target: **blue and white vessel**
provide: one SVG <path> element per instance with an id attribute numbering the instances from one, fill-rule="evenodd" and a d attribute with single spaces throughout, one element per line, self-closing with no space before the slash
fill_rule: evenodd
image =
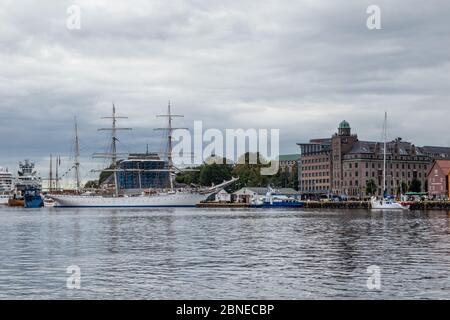
<path id="1" fill-rule="evenodd" d="M 277 194 L 276 190 L 272 189 L 269 185 L 267 192 L 265 196 L 258 199 L 254 199 L 251 204 L 252 207 L 261 207 L 265 208 L 280 207 L 295 207 L 299 208 L 304 206 L 304 202 L 296 198 L 290 197 L 285 195 Z"/>
<path id="2" fill-rule="evenodd" d="M 43 206 L 44 205 L 43 200 L 43 199 L 40 193 L 40 189 L 36 187 L 27 187 L 24 191 L 24 207 L 27 208 L 39 208 Z"/>

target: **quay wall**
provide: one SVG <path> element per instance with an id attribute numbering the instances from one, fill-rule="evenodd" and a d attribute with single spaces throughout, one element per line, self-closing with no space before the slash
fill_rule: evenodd
<path id="1" fill-rule="evenodd" d="M 304 204 L 304 208 L 315 209 L 370 209 L 371 206 L 369 201 L 355 201 L 333 202 L 307 201 Z M 417 202 L 411 203 L 410 210 L 450 210 L 450 201 L 427 201 L 423 202 Z M 245 203 L 227 203 L 208 202 L 197 204 L 197 207 L 208 208 L 246 208 L 251 206 Z"/>

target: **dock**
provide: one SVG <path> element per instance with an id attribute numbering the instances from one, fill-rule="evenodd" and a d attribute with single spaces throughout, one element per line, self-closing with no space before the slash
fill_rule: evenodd
<path id="1" fill-rule="evenodd" d="M 344 201 L 340 202 L 322 201 L 305 201 L 304 208 L 315 209 L 369 209 L 370 207 L 370 202 L 366 201 Z"/>
<path id="2" fill-rule="evenodd" d="M 250 204 L 246 203 L 240 203 L 214 202 L 206 202 L 202 203 L 203 202 L 199 203 L 195 206 L 202 208 L 246 208 L 250 207 Z"/>
<path id="3" fill-rule="evenodd" d="M 340 202 L 320 201 L 305 201 L 302 208 L 313 209 L 370 209 L 371 206 L 369 201 L 344 201 Z M 450 210 L 450 201 L 423 201 L 421 202 L 415 202 L 411 203 L 410 210 L 416 210 L 414 211 L 425 210 Z M 197 204 L 197 207 L 204 208 L 249 208 L 251 204 L 245 203 L 239 203 L 217 202 L 206 202 Z"/>

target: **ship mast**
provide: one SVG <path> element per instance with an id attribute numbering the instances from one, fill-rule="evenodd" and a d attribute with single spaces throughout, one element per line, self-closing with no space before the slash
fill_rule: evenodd
<path id="1" fill-rule="evenodd" d="M 168 135 L 167 161 L 168 163 L 169 180 L 170 184 L 170 190 L 173 191 L 173 178 L 172 174 L 175 170 L 173 163 L 172 150 L 172 145 L 173 131 L 177 129 L 188 129 L 186 128 L 175 128 L 172 126 L 172 122 L 173 118 L 178 117 L 185 117 L 182 115 L 172 114 L 171 111 L 171 104 L 169 100 L 168 105 L 168 113 L 164 115 L 157 115 L 157 117 L 164 117 L 168 118 L 168 124 L 167 128 L 157 128 L 154 130 L 166 130 Z"/>
<path id="2" fill-rule="evenodd" d="M 60 164 L 60 156 L 58 155 L 55 160 L 55 188 L 57 192 L 59 189 L 59 173 L 58 169 Z"/>
<path id="3" fill-rule="evenodd" d="M 117 116 L 116 113 L 115 106 L 113 103 L 112 112 L 112 116 L 102 117 L 102 119 L 112 119 L 112 128 L 102 128 L 97 130 L 102 131 L 107 130 L 112 132 L 111 153 L 109 154 L 97 154 L 97 157 L 111 157 L 111 170 L 104 170 L 107 171 L 112 171 L 114 178 L 114 193 L 116 197 L 120 194 L 119 193 L 117 175 L 117 145 L 118 138 L 117 137 L 117 130 L 131 130 L 131 128 L 117 128 L 117 119 L 126 119 L 129 117 Z"/>
<path id="4" fill-rule="evenodd" d="M 80 170 L 79 172 L 80 163 L 79 159 L 80 155 L 80 150 L 78 132 L 78 130 L 77 119 L 75 115 L 75 121 L 74 125 L 75 131 L 75 160 L 74 165 L 75 171 L 76 187 L 76 191 L 80 193 L 80 184 L 81 186 L 80 177 Z"/>

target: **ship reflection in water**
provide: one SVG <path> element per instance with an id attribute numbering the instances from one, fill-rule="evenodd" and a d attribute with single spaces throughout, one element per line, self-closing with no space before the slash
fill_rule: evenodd
<path id="1" fill-rule="evenodd" d="M 292 209 L 202 209 L 194 208 L 125 210 L 113 209 L 69 209 L 62 211 L 46 208 L 40 210 L 0 207 L 0 298 L 43 299 L 91 298 L 166 299 L 273 299 L 358 298 L 380 299 L 385 298 L 450 298 L 450 252 L 449 213 L 444 211 L 425 212 L 315 211 Z M 79 266 L 81 271 L 81 288 L 73 291 L 66 288 L 67 277 L 66 268 L 74 265 Z M 374 265 L 381 268 L 381 290 L 368 290 L 367 285 L 367 268 Z"/>

